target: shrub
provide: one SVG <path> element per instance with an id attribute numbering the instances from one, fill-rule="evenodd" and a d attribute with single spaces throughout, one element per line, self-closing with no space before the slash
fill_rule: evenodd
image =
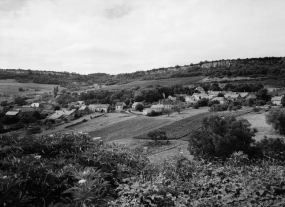
<path id="1" fill-rule="evenodd" d="M 224 104 L 215 104 L 211 106 L 209 110 L 211 112 L 226 111 L 228 109 L 228 105 Z"/>
<path id="2" fill-rule="evenodd" d="M 230 156 L 233 152 L 238 151 L 242 151 L 246 153 L 250 150 L 251 145 L 254 141 L 253 137 L 256 131 L 250 128 L 251 124 L 247 120 L 243 119 L 238 120 L 234 117 L 231 116 L 223 118 L 217 115 L 213 116 L 204 118 L 201 129 L 195 130 L 189 138 L 189 151 L 195 156 L 207 159 L 220 158 L 224 159 Z"/>
<path id="3" fill-rule="evenodd" d="M 271 125 L 272 125 L 273 129 L 277 131 L 281 134 L 285 134 L 285 110 L 283 109 L 278 108 L 276 109 L 271 109 L 267 115 L 266 116 L 266 122 Z"/>
<path id="4" fill-rule="evenodd" d="M 285 160 L 285 153 L 284 155 L 285 149 L 285 142 L 284 138 L 266 138 L 265 136 L 265 138 L 257 142 L 256 145 L 257 149 L 259 149 L 263 156 L 264 157 L 280 161 L 284 162 Z"/>
<path id="5" fill-rule="evenodd" d="M 147 137 L 155 141 L 156 142 L 159 140 L 166 140 L 168 139 L 165 131 L 157 130 L 153 131 L 147 133 Z"/>
<path id="6" fill-rule="evenodd" d="M 194 103 L 192 107 L 194 109 L 199 109 L 199 104 L 198 103 Z"/>
<path id="7" fill-rule="evenodd" d="M 216 100 L 212 100 L 214 101 L 209 101 L 208 104 L 209 108 L 210 107 L 215 104 L 220 104 L 220 101 Z"/>
<path id="8" fill-rule="evenodd" d="M 137 104 L 135 108 L 137 111 L 142 111 L 144 108 L 145 107 L 141 104 Z"/>

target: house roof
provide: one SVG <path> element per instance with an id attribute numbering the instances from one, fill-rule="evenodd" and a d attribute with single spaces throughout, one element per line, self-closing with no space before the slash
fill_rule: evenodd
<path id="1" fill-rule="evenodd" d="M 233 99 L 237 98 L 241 95 L 237 94 L 233 94 L 231 95 L 227 98 Z"/>
<path id="2" fill-rule="evenodd" d="M 76 110 L 74 109 L 73 109 L 69 111 L 67 110 L 59 110 L 55 111 L 55 113 L 50 116 L 49 119 L 57 119 L 61 117 L 62 116 L 67 116 L 71 114 Z"/>
<path id="3" fill-rule="evenodd" d="M 216 97 L 212 99 L 212 101 L 217 100 L 217 101 L 221 101 L 225 99 L 224 97 Z"/>
<path id="4" fill-rule="evenodd" d="M 84 101 L 77 101 L 77 103 L 81 105 L 82 104 L 84 104 Z"/>
<path id="5" fill-rule="evenodd" d="M 249 93 L 247 92 L 241 92 L 243 93 L 239 93 L 242 98 L 246 97 Z"/>
<path id="6" fill-rule="evenodd" d="M 168 100 L 162 100 L 161 103 L 161 105 L 173 105 L 173 103 Z"/>
<path id="7" fill-rule="evenodd" d="M 84 109 L 89 108 L 85 105 L 83 105 L 78 109 L 81 110 L 86 110 Z"/>
<path id="8" fill-rule="evenodd" d="M 133 106 L 137 106 L 136 105 L 140 104 L 144 105 L 143 104 L 142 102 L 135 102 L 131 105 Z"/>
<path id="9" fill-rule="evenodd" d="M 118 102 L 117 101 L 116 106 L 125 106 L 127 105 L 123 102 Z"/>
<path id="10" fill-rule="evenodd" d="M 271 101 L 281 101 L 283 97 L 284 96 L 274 96 L 276 97 L 272 97 Z"/>
<path id="11" fill-rule="evenodd" d="M 20 112 L 18 111 L 10 111 L 6 112 L 6 116 L 7 115 L 13 116 L 18 114 Z"/>
<path id="12" fill-rule="evenodd" d="M 149 108 L 155 109 L 156 108 L 164 108 L 162 104 L 158 104 L 157 105 L 153 105 Z"/>

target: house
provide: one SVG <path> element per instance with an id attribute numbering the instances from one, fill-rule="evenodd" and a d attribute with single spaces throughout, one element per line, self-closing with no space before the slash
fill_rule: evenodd
<path id="1" fill-rule="evenodd" d="M 274 105 L 281 106 L 282 104 L 282 100 L 283 96 L 274 96 L 276 97 L 272 97 L 271 101 Z"/>
<path id="2" fill-rule="evenodd" d="M 145 105 L 141 102 L 135 102 L 132 104 L 132 108 L 135 109 L 137 108 L 135 107 L 139 104 L 143 105 L 143 106 Z"/>
<path id="3" fill-rule="evenodd" d="M 233 94 L 227 97 L 229 98 L 226 98 L 230 101 L 236 101 L 241 99 L 241 96 L 238 94 Z"/>
<path id="4" fill-rule="evenodd" d="M 116 111 L 120 111 L 125 109 L 127 106 L 124 102 L 117 102 L 116 105 Z"/>
<path id="5" fill-rule="evenodd" d="M 248 95 L 244 98 L 247 99 L 256 99 L 256 95 L 253 93 L 248 93 Z"/>
<path id="6" fill-rule="evenodd" d="M 216 97 L 211 100 L 212 101 L 218 101 L 221 103 L 219 104 L 223 104 L 227 102 L 228 100 L 224 97 Z"/>
<path id="7" fill-rule="evenodd" d="M 70 120 L 73 119 L 76 112 L 76 111 L 77 110 L 73 109 L 70 111 L 66 110 L 62 109 L 64 110 L 59 110 L 55 111 L 52 115 L 47 118 L 52 120 L 61 119 L 66 119 Z"/>
<path id="8" fill-rule="evenodd" d="M 163 100 L 159 102 L 159 105 L 162 105 L 164 109 L 171 109 L 173 107 L 173 103 L 171 101 L 167 100 Z"/>
<path id="9" fill-rule="evenodd" d="M 176 101 L 177 99 L 177 97 L 169 95 L 168 98 L 168 99 L 172 101 Z"/>
<path id="10" fill-rule="evenodd" d="M 244 99 L 250 94 L 247 92 L 243 92 L 238 94 L 240 95 L 242 99 Z"/>
<path id="11" fill-rule="evenodd" d="M 188 104 L 194 104 L 197 100 L 196 101 L 195 97 L 191 96 L 186 96 L 185 98 L 185 102 Z"/>
<path id="12" fill-rule="evenodd" d="M 13 110 L 6 112 L 5 116 L 6 115 L 7 116 L 16 116 L 20 113 L 19 112 L 18 110 Z"/>
<path id="13" fill-rule="evenodd" d="M 78 101 L 76 102 L 78 106 L 79 104 L 80 106 L 85 104 L 85 102 L 83 101 Z"/>
<path id="14" fill-rule="evenodd" d="M 222 91 L 209 91 L 208 94 L 208 98 L 210 99 L 214 99 L 212 98 L 218 97 L 219 94 L 223 94 Z"/>
<path id="15" fill-rule="evenodd" d="M 82 105 L 78 110 L 80 115 L 90 114 L 88 113 L 90 113 L 90 109 L 85 105 Z"/>
<path id="16" fill-rule="evenodd" d="M 90 104 L 88 107 L 91 112 L 103 112 L 108 113 L 110 110 L 111 106 L 108 104 Z"/>
<path id="17" fill-rule="evenodd" d="M 162 112 L 164 110 L 164 106 L 161 104 L 156 104 L 158 105 L 153 105 L 149 108 L 144 109 L 143 111 L 143 115 L 145 115 L 149 114 L 153 111 L 158 112 Z"/>

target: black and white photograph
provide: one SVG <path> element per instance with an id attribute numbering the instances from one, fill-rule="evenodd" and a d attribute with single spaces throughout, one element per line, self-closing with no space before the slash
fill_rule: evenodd
<path id="1" fill-rule="evenodd" d="M 285 206 L 285 0 L 0 0 L 0 207 L 280 207 Z"/>

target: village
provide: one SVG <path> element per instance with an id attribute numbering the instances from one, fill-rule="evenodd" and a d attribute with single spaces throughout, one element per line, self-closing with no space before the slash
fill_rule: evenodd
<path id="1" fill-rule="evenodd" d="M 282 106 L 282 102 L 284 95 L 282 95 L 283 91 L 279 88 L 266 87 L 267 91 L 274 93 L 269 101 L 261 103 L 257 101 L 257 97 L 256 93 L 250 92 L 235 92 L 222 90 L 218 91 L 206 91 L 200 86 L 196 86 L 193 94 L 176 94 L 165 97 L 157 102 L 147 103 L 143 101 L 138 102 L 130 101 L 127 106 L 126 102 L 119 101 L 113 104 L 103 104 L 99 103 L 93 104 L 87 104 L 82 100 L 74 101 L 67 104 L 62 104 L 58 103 L 59 98 L 66 94 L 72 94 L 65 89 L 57 92 L 55 98 L 53 92 L 38 94 L 27 94 L 20 96 L 13 95 L 9 100 L 9 102 L 1 102 L 2 107 L 6 107 L 5 117 L 8 124 L 14 120 L 26 120 L 21 117 L 35 117 L 35 121 L 22 121 L 25 125 L 19 128 L 31 129 L 29 133 L 38 133 L 44 130 L 53 129 L 60 125 L 77 123 L 81 123 L 75 121 L 79 119 L 86 121 L 89 119 L 97 118 L 107 113 L 121 113 L 138 116 L 152 116 L 169 115 L 176 112 L 179 113 L 184 110 L 194 110 L 200 107 L 208 107 L 210 111 L 240 110 L 244 106 L 248 106 L 258 108 L 269 108 L 272 106 L 278 107 Z M 22 105 L 16 102 L 21 99 L 25 99 L 25 105 Z M 16 127 L 12 127 L 10 131 L 8 125 L 6 132 L 12 131 Z M 78 97 L 79 94 L 73 92 L 72 95 Z M 281 90 L 281 93 L 275 93 Z"/>

